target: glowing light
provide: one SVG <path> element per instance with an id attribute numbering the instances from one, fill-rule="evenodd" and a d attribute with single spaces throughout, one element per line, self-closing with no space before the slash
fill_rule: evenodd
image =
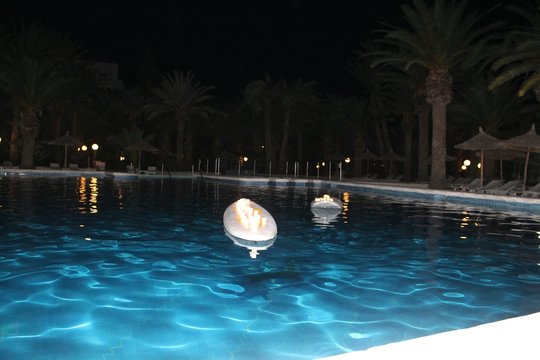
<path id="1" fill-rule="evenodd" d="M 348 222 L 348 218 L 347 214 L 349 210 L 348 204 L 349 204 L 350 199 L 350 195 L 348 192 L 344 192 L 343 195 L 343 209 L 342 216 L 345 224 L 349 223 Z"/>
<path id="2" fill-rule="evenodd" d="M 91 149 L 95 151 L 99 149 L 99 145 L 95 143 L 93 145 L 92 143 Z"/>
<path id="3" fill-rule="evenodd" d="M 481 167 L 481 163 L 478 163 L 477 166 L 478 169 L 482 168 Z"/>
<path id="4" fill-rule="evenodd" d="M 244 162 L 247 162 L 248 161 L 248 157 L 246 156 L 244 156 L 243 159 Z"/>
<path id="5" fill-rule="evenodd" d="M 470 160 L 466 159 L 463 161 L 463 165 L 467 166 L 466 167 L 470 166 L 471 162 Z"/>
<path id="6" fill-rule="evenodd" d="M 120 161 L 125 161 L 125 156 L 120 156 Z"/>
<path id="7" fill-rule="evenodd" d="M 83 151 L 87 151 L 88 149 L 88 147 L 86 145 L 82 145 L 80 149 Z"/>
<path id="8" fill-rule="evenodd" d="M 318 165 L 317 163 L 316 168 L 319 169 L 320 167 L 319 163 Z"/>
<path id="9" fill-rule="evenodd" d="M 323 166 L 325 166 L 325 162 L 323 161 L 321 164 L 321 166 L 325 167 Z"/>
<path id="10" fill-rule="evenodd" d="M 350 157 L 347 157 L 344 159 L 345 163 L 350 163 L 351 161 Z"/>
<path id="11" fill-rule="evenodd" d="M 315 198 L 316 203 L 317 202 L 322 201 L 333 202 L 333 199 L 327 194 L 323 195 L 323 196 L 319 198 Z"/>
<path id="12" fill-rule="evenodd" d="M 466 165 L 462 165 L 461 168 L 463 170 L 467 170 L 467 166 Z"/>
<path id="13" fill-rule="evenodd" d="M 254 209 L 251 205 L 249 199 L 241 199 L 236 202 L 236 211 L 238 218 L 238 220 L 243 227 L 254 232 L 258 231 L 260 229 L 265 227 L 267 222 L 266 218 L 261 216 L 261 212 L 260 209 Z"/>

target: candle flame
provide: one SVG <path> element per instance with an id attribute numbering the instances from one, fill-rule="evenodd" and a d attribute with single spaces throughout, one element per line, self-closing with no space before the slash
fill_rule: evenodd
<path id="1" fill-rule="evenodd" d="M 318 202 L 322 201 L 329 202 L 333 202 L 333 199 L 327 194 L 323 195 L 323 196 L 319 198 L 315 198 L 315 201 Z"/>
<path id="2" fill-rule="evenodd" d="M 255 232 L 260 229 L 266 227 L 267 219 L 261 215 L 260 209 L 254 209 L 251 205 L 249 199 L 243 199 L 239 199 L 236 203 L 236 212 L 239 223 L 245 228 Z"/>

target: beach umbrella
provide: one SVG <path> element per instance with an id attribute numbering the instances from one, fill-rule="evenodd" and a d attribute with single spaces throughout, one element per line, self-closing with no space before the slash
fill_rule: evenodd
<path id="1" fill-rule="evenodd" d="M 366 147 L 365 151 L 363 153 L 356 157 L 357 160 L 366 160 L 367 164 L 367 173 L 369 173 L 370 164 L 370 160 L 371 161 L 381 160 L 381 158 L 377 155 L 373 153 Z"/>
<path id="2" fill-rule="evenodd" d="M 367 148 L 366 149 L 366 150 L 356 158 L 363 160 L 381 160 L 381 158 L 377 155 L 373 153 Z"/>
<path id="3" fill-rule="evenodd" d="M 483 186 L 484 155 L 485 150 L 493 150 L 501 148 L 500 140 L 488 134 L 483 131 L 482 127 L 479 127 L 479 133 L 471 138 L 462 143 L 458 144 L 454 146 L 455 148 L 465 150 L 480 151 L 480 160 L 481 165 L 480 170 L 481 175 L 480 178 L 480 186 Z"/>
<path id="4" fill-rule="evenodd" d="M 142 152 L 149 152 L 154 153 L 159 151 L 158 149 L 147 143 L 141 138 L 137 142 L 126 147 L 125 148 L 126 150 L 131 151 L 137 151 L 139 152 L 138 165 L 138 169 L 140 172 L 141 162 Z"/>
<path id="5" fill-rule="evenodd" d="M 500 179 L 503 180 L 503 160 L 513 160 L 519 158 L 524 158 L 525 154 L 522 152 L 504 149 L 500 148 L 502 149 L 484 150 L 484 159 L 499 160 L 500 174 Z M 474 154 L 479 157 L 482 155 L 478 152 Z M 501 143 L 502 145 L 502 140 Z"/>
<path id="6" fill-rule="evenodd" d="M 48 142 L 49 145 L 53 145 L 64 146 L 65 151 L 64 152 L 64 168 L 67 168 L 67 150 L 68 146 L 72 147 L 75 146 L 79 146 L 83 145 L 83 142 L 77 139 L 70 136 L 69 131 L 67 131 L 66 134 L 58 138 Z"/>
<path id="7" fill-rule="evenodd" d="M 523 190 L 525 190 L 527 180 L 528 164 L 531 151 L 532 152 L 540 153 L 540 136 L 536 134 L 534 123 L 531 128 L 527 133 L 510 138 L 501 142 L 501 146 L 507 149 L 521 151 L 526 153 L 524 169 L 523 184 Z"/>

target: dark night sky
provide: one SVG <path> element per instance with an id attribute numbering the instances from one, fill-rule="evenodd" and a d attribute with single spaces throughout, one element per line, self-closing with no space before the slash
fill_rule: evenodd
<path id="1" fill-rule="evenodd" d="M 192 70 L 204 85 L 216 85 L 219 95 L 232 98 L 238 97 L 242 87 L 266 73 L 271 74 L 273 78 L 316 80 L 322 92 L 347 93 L 354 89 L 354 81 L 345 69 L 346 62 L 352 59 L 359 43 L 368 38 L 370 31 L 378 27 L 381 21 L 395 24 L 401 20 L 400 0 L 256 0 L 246 1 L 224 0 L 194 0 L 190 1 L 158 0 L 107 1 L 99 0 L 23 0 L 9 1 L 1 0 L 0 9 L 4 23 L 14 16 L 30 21 L 36 20 L 50 28 L 71 34 L 89 51 L 94 59 L 119 63 L 121 77 L 127 85 L 132 85 L 146 49 L 150 49 L 155 56 L 158 71 L 162 73 L 176 69 L 183 71 Z M 477 5 L 480 0 L 470 1 Z"/>

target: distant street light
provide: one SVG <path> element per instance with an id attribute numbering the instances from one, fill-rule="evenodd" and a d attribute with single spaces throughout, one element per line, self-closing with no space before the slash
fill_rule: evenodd
<path id="1" fill-rule="evenodd" d="M 97 150 L 99 149 L 99 145 L 95 143 L 90 147 L 94 150 L 93 157 L 93 166 L 97 168 L 97 164 L 96 159 Z"/>
<path id="2" fill-rule="evenodd" d="M 85 152 L 89 149 L 88 148 L 86 145 L 82 145 L 81 147 L 76 150 Z M 90 164 L 89 155 L 87 152 L 87 168 L 90 168 Z"/>

